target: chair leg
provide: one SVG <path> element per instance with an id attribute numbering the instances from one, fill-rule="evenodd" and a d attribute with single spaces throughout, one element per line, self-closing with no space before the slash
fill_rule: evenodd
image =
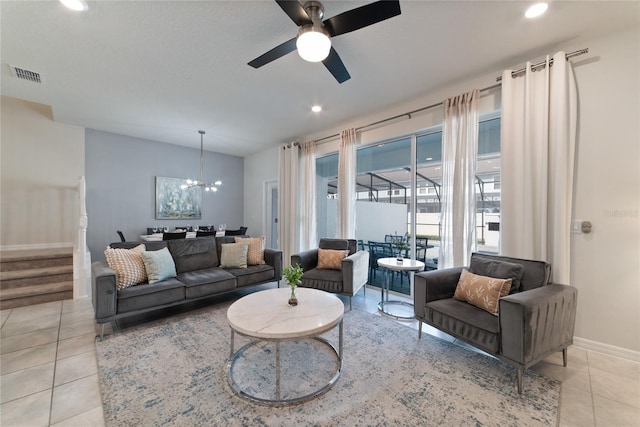
<path id="1" fill-rule="evenodd" d="M 568 350 L 569 349 L 565 348 L 562 350 L 563 358 L 563 366 L 566 367 L 567 367 L 568 359 L 567 355 L 568 356 L 567 352 Z"/>
<path id="2" fill-rule="evenodd" d="M 104 335 L 105 323 L 102 323 L 101 326 L 100 339 L 102 342 Z"/>
<path id="3" fill-rule="evenodd" d="M 417 320 L 419 321 L 418 334 L 418 338 L 421 339 L 422 335 L 422 326 L 423 322 L 421 320 Z"/>
<path id="4" fill-rule="evenodd" d="M 352 309 L 352 296 L 349 296 L 349 311 L 353 310 Z"/>
<path id="5" fill-rule="evenodd" d="M 523 368 L 517 368 L 517 374 L 516 372 L 517 378 L 517 388 L 518 394 L 522 394 L 523 382 Z"/>

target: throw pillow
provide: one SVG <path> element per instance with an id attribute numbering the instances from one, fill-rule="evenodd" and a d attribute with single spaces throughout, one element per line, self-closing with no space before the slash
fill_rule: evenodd
<path id="1" fill-rule="evenodd" d="M 247 264 L 250 265 L 258 265 L 265 264 L 264 255 L 265 244 L 266 236 L 262 236 L 257 238 L 246 238 L 236 237 L 235 240 L 236 243 L 248 243 Z"/>
<path id="2" fill-rule="evenodd" d="M 487 259 L 477 256 L 472 256 L 469 268 L 470 272 L 478 275 L 491 277 L 501 279 L 512 279 L 511 293 L 520 291 L 521 281 L 524 271 L 524 266 L 520 264 L 498 260 Z"/>
<path id="3" fill-rule="evenodd" d="M 104 253 L 109 267 L 115 271 L 116 277 L 116 285 L 119 290 L 147 281 L 147 275 L 142 256 L 146 249 L 144 243 L 131 249 L 115 248 L 107 247 Z"/>
<path id="4" fill-rule="evenodd" d="M 463 301 L 467 302 L 496 316 L 498 315 L 499 307 L 498 302 L 499 298 L 507 296 L 512 284 L 512 279 L 500 279 L 473 274 L 466 269 L 463 270 L 455 291 L 454 298 Z"/>
<path id="5" fill-rule="evenodd" d="M 167 247 L 156 251 L 148 251 L 142 254 L 150 285 L 166 279 L 174 277 L 177 275 L 174 261 Z"/>
<path id="6" fill-rule="evenodd" d="M 249 245 L 246 243 L 229 243 L 225 244 L 222 244 L 221 255 L 221 262 L 220 266 L 223 268 L 247 268 L 247 257 Z"/>
<path id="7" fill-rule="evenodd" d="M 322 249 L 318 248 L 318 261 L 317 268 L 322 269 L 341 270 L 342 265 L 342 261 L 348 254 L 350 250 L 340 250 Z"/>

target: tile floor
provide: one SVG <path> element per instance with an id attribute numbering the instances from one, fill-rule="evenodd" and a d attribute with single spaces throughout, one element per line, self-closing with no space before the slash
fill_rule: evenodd
<path id="1" fill-rule="evenodd" d="M 97 330 L 93 317 L 93 310 L 89 300 L 68 300 L 9 310 L 0 311 L 0 371 L 0 423 L 3 427 L 16 426 L 105 426 L 98 380 L 94 341 Z M 562 381 L 559 425 L 580 427 L 597 426 L 640 426 L 640 364 L 574 347 L 569 349 L 569 367 L 563 368 L 561 354 L 553 355 L 532 368 L 536 372 Z M 376 313 L 380 292 L 373 288 L 367 290 L 365 297 L 362 292 L 353 299 L 354 308 Z M 462 345 L 453 338 L 425 325 L 423 331 Z M 417 330 L 418 322 L 405 320 L 404 324 Z"/>

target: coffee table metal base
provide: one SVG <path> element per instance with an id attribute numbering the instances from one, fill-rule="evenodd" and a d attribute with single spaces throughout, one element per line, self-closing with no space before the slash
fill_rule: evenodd
<path id="1" fill-rule="evenodd" d="M 242 334 L 231 329 L 231 343 L 230 358 L 227 364 L 227 379 L 233 391 L 239 396 L 252 402 L 270 406 L 286 406 L 300 404 L 313 399 L 327 392 L 336 382 L 341 375 L 343 356 L 343 319 L 339 323 L 339 348 L 338 350 L 327 340 L 321 337 L 309 337 L 331 348 L 333 354 L 335 354 L 338 367 L 335 373 L 329 381 L 322 387 L 308 394 L 291 398 L 284 399 L 281 397 L 280 384 L 280 342 L 286 340 L 267 340 L 263 339 L 252 341 L 242 347 L 234 354 L 234 333 Z M 276 349 L 275 353 L 276 383 L 275 397 L 272 399 L 264 398 L 252 395 L 240 387 L 233 378 L 233 368 L 236 362 L 246 350 L 263 341 L 274 341 Z M 294 340 L 299 340 L 304 338 L 291 339 Z"/>

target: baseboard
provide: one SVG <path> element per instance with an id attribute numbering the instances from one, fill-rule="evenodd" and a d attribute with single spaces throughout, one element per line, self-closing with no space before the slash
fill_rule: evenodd
<path id="1" fill-rule="evenodd" d="M 61 242 L 57 243 L 48 243 L 30 244 L 8 245 L 1 245 L 0 248 L 1 251 L 24 250 L 52 249 L 65 248 L 69 247 L 70 249 L 74 246 L 72 242 Z"/>
<path id="2" fill-rule="evenodd" d="M 603 343 L 590 340 L 578 337 L 574 337 L 573 340 L 576 347 L 587 350 L 594 351 L 620 358 L 636 362 L 640 362 L 640 351 L 636 351 Z"/>

